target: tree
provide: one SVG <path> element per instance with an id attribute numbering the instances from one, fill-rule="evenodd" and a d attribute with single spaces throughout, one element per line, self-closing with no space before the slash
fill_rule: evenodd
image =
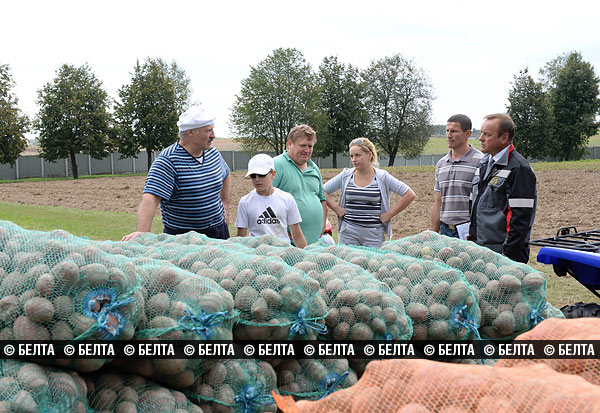
<path id="1" fill-rule="evenodd" d="M 513 86 L 509 93 L 508 113 L 512 118 L 516 126 L 514 140 L 515 145 L 520 153 L 526 157 L 540 159 L 550 154 L 552 143 L 549 133 L 552 124 L 548 96 L 544 91 L 541 83 L 534 81 L 526 68 L 514 76 Z"/>
<path id="2" fill-rule="evenodd" d="M 327 156 L 331 154 L 333 158 L 333 168 L 337 168 L 337 154 L 348 150 L 347 146 L 352 139 L 365 134 L 368 120 L 368 114 L 362 103 L 365 87 L 360 78 L 359 71 L 351 65 L 344 65 L 334 56 L 324 58 L 319 70 L 319 81 L 321 89 L 323 108 L 328 117 L 327 132 L 319 135 L 319 155 Z"/>
<path id="3" fill-rule="evenodd" d="M 9 72 L 10 68 L 7 64 L 0 64 L 0 164 L 9 164 L 13 165 L 21 153 L 27 146 L 27 141 L 24 135 L 29 131 L 29 119 L 18 109 L 18 98 L 10 91 L 14 86 L 13 79 Z"/>
<path id="4" fill-rule="evenodd" d="M 553 130 L 554 142 L 552 155 L 561 160 L 581 159 L 584 155 L 589 138 L 597 133 L 599 125 L 597 121 L 597 116 L 600 110 L 599 87 L 600 79 L 596 75 L 593 67 L 590 63 L 583 61 L 581 54 L 577 52 L 571 52 L 568 57 L 564 66 L 556 76 L 555 86 L 550 93 L 550 98 L 554 123 Z"/>
<path id="5" fill-rule="evenodd" d="M 432 86 L 424 72 L 415 66 L 414 62 L 403 58 L 399 53 L 373 62 L 361 75 L 367 86 L 366 95 L 366 107 L 369 113 L 370 133 L 374 141 L 389 157 L 389 166 L 392 166 L 398 153 L 410 158 L 415 158 L 421 154 L 430 137 L 430 128 L 431 106 L 433 99 Z"/>
<path id="6" fill-rule="evenodd" d="M 70 158 L 73 177 L 77 179 L 79 175 L 75 156 L 78 152 L 88 154 L 97 159 L 101 159 L 109 154 L 111 149 L 109 134 L 110 115 L 107 110 L 109 105 L 107 93 L 102 89 L 102 82 L 97 79 L 87 64 L 80 67 L 64 64 L 58 69 L 56 78 L 38 91 L 38 98 L 37 102 L 40 107 L 35 123 L 35 128 L 40 132 L 39 141 L 42 150 L 41 157 L 53 162 L 62 158 Z"/>
<path id="7" fill-rule="evenodd" d="M 183 69 L 179 68 L 175 62 L 169 65 L 160 58 L 155 59 L 149 58 L 141 65 L 138 60 L 134 69 L 130 83 L 122 87 L 118 92 L 120 100 L 115 106 L 115 114 L 117 122 L 117 131 L 114 142 L 122 157 L 136 156 L 144 148 L 148 153 L 148 169 L 152 162 L 151 152 L 165 148 L 177 140 L 178 129 L 176 125 L 179 116 L 187 107 L 191 93 L 189 88 L 190 80 Z"/>
<path id="8" fill-rule="evenodd" d="M 275 50 L 255 67 L 251 67 L 250 75 L 242 81 L 240 93 L 236 97 L 231 112 L 230 126 L 246 151 L 271 150 L 280 154 L 286 147 L 287 135 L 291 128 L 298 124 L 307 123 L 318 132 L 326 127 L 326 115 L 321 111 L 320 94 L 315 75 L 299 50 L 286 48 L 280 48 Z"/>
<path id="9" fill-rule="evenodd" d="M 548 62 L 541 68 L 539 72 L 541 79 L 540 81 L 545 92 L 549 92 L 555 87 L 558 74 L 564 67 L 571 52 L 567 53 L 564 53 L 560 55 Z"/>

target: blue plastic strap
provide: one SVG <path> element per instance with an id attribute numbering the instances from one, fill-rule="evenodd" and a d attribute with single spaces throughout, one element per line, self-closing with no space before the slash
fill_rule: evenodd
<path id="1" fill-rule="evenodd" d="M 461 306 L 457 306 L 452 309 L 450 317 L 450 322 L 452 326 L 461 328 L 465 328 L 473 332 L 478 340 L 482 341 L 480 334 L 478 330 L 480 326 L 470 314 L 468 313 L 466 304 Z M 481 358 L 482 364 L 485 364 L 485 359 Z"/>
<path id="2" fill-rule="evenodd" d="M 478 330 L 480 326 L 478 325 L 473 316 L 468 313 L 466 304 L 461 306 L 457 306 L 452 309 L 450 317 L 450 322 L 453 327 L 460 328 L 465 328 L 473 332 L 478 340 L 482 340 Z"/>
<path id="3" fill-rule="evenodd" d="M 338 386 L 345 380 L 349 373 L 350 372 L 346 371 L 341 376 L 334 372 L 331 372 L 322 380 L 321 385 L 322 389 L 326 392 L 321 398 L 317 399 L 320 400 L 326 397 L 335 391 Z"/>
<path id="4" fill-rule="evenodd" d="M 132 297 L 119 301 L 115 301 L 116 293 L 114 290 L 106 288 L 100 288 L 89 292 L 84 299 L 84 313 L 91 318 L 95 318 L 98 325 L 104 332 L 106 339 L 111 339 L 115 337 L 119 334 L 125 323 L 125 316 L 116 309 L 129 304 L 135 301 Z M 110 325 L 110 318 L 111 314 L 117 320 L 117 324 Z M 94 307 L 100 303 L 101 306 L 99 311 L 94 311 Z"/>
<path id="5" fill-rule="evenodd" d="M 241 404 L 241 413 L 253 413 L 256 408 L 265 406 L 274 403 L 274 400 L 272 396 L 267 394 L 261 394 L 263 387 L 262 383 L 258 388 L 248 384 L 243 387 L 241 394 L 235 395 L 235 401 L 237 404 Z"/>
<path id="6" fill-rule="evenodd" d="M 313 329 L 319 334 L 327 334 L 327 328 L 325 325 L 315 322 L 306 320 L 306 311 L 304 307 L 300 307 L 300 309 L 295 313 L 294 318 L 294 323 L 291 325 L 289 335 L 303 335 L 307 334 L 309 328 Z"/>
<path id="7" fill-rule="evenodd" d="M 530 312 L 529 317 L 532 326 L 536 326 L 541 321 L 545 320 L 545 317 L 544 317 L 540 314 L 547 309 L 547 303 L 544 303 L 540 310 L 534 307 L 533 306 Z"/>
<path id="8" fill-rule="evenodd" d="M 186 309 L 187 315 L 183 316 L 179 321 L 178 324 L 184 329 L 196 332 L 201 336 L 203 340 L 207 340 L 211 338 L 212 334 L 212 328 L 216 327 L 222 324 L 226 319 L 227 312 L 206 313 L 202 308 L 200 315 L 193 315 L 190 311 Z M 185 323 L 190 321 L 191 325 L 187 323 Z"/>

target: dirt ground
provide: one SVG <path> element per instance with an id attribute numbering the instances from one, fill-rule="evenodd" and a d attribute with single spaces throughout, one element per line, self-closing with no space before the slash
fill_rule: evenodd
<path id="1" fill-rule="evenodd" d="M 536 170 L 538 181 L 538 208 L 531 238 L 538 238 L 552 236 L 560 226 L 575 225 L 580 231 L 600 228 L 600 166 L 596 163 L 591 163 L 583 169 L 557 170 Z M 145 180 L 144 176 L 124 177 L 13 183 L 0 185 L 1 201 L 27 204 L 49 205 L 82 209 L 136 213 Z M 416 192 L 417 198 L 406 210 L 393 219 L 393 230 L 395 239 L 416 233 L 429 228 L 431 207 L 433 200 L 433 172 L 402 172 L 393 174 L 407 184 Z M 233 183 L 230 217 L 235 220 L 238 200 L 252 189 L 251 182 L 243 178 L 243 173 L 232 173 Z M 334 172 L 323 172 L 323 178 L 325 182 L 335 176 Z M 329 218 L 337 231 L 335 214 L 330 211 Z"/>

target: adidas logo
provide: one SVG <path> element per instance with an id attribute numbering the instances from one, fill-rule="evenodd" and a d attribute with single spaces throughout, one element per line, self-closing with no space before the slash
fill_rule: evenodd
<path id="1" fill-rule="evenodd" d="M 280 221 L 276 216 L 272 210 L 269 206 L 259 217 L 257 221 L 257 224 L 280 224 Z"/>

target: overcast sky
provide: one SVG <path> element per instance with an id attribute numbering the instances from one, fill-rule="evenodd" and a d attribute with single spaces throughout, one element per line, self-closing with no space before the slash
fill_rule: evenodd
<path id="1" fill-rule="evenodd" d="M 39 1 L 20 0 L 3 2 L 0 29 L 0 63 L 10 65 L 20 108 L 31 117 L 37 113 L 37 90 L 54 78 L 57 70 L 64 63 L 78 66 L 88 63 L 111 97 L 116 98 L 118 89 L 129 82 L 136 59 L 159 57 L 169 62 L 174 60 L 190 75 L 193 100 L 201 102 L 217 116 L 216 132 L 218 137 L 229 137 L 229 114 L 241 81 L 249 75 L 250 67 L 256 65 L 279 46 L 299 49 L 316 71 L 324 56 L 337 55 L 340 61 L 364 68 L 373 60 L 397 53 L 415 61 L 428 75 L 434 88 L 433 123 L 441 124 L 453 113 L 464 113 L 471 117 L 477 129 L 486 113 L 506 111 L 507 97 L 514 75 L 527 66 L 535 76 L 546 62 L 567 51 L 576 50 L 600 72 L 600 2 L 583 0 L 559 1 L 520 0 L 478 1 L 425 0 L 417 1 L 312 1 L 182 1 L 126 0 L 84 1 L 49 0 Z"/>

